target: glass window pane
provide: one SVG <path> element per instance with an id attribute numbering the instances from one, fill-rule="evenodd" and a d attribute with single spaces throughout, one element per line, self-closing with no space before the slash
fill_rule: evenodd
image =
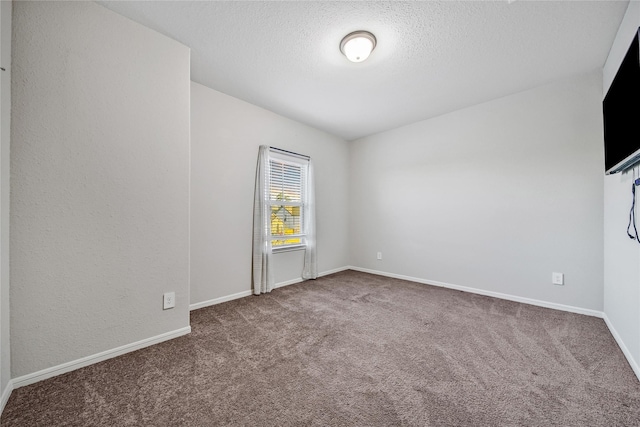
<path id="1" fill-rule="evenodd" d="M 273 236 L 283 236 L 289 234 L 301 234 L 301 210 L 299 206 L 276 205 L 271 207 L 271 232 Z"/>

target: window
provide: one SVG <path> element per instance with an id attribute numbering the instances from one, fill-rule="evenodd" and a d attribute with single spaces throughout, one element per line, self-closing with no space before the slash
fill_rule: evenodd
<path id="1" fill-rule="evenodd" d="M 271 243 L 274 250 L 281 250 L 287 248 L 304 247 L 305 225 L 304 207 L 306 200 L 307 161 L 294 157 L 272 152 L 269 161 L 269 175 L 270 179 L 269 192 L 269 201 L 271 217 Z"/>
<path id="2" fill-rule="evenodd" d="M 301 276 L 304 280 L 317 278 L 317 260 L 315 214 L 315 195 L 313 173 L 313 165 L 309 157 L 265 145 L 259 147 L 254 196 L 252 262 L 252 277 L 253 293 L 257 295 L 271 291 L 274 285 L 271 255 L 275 252 L 297 249 L 304 249 L 304 261 Z"/>

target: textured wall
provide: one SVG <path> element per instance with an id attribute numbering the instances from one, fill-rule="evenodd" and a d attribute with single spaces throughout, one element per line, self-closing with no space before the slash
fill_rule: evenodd
<path id="1" fill-rule="evenodd" d="M 13 376 L 19 376 L 188 326 L 189 71 L 189 49 L 92 2 L 15 2 L 14 7 L 14 31 L 13 108 L 11 182 L 11 343 Z M 162 311 L 162 293 L 175 290 L 177 305 L 173 310 Z"/>
<path id="2" fill-rule="evenodd" d="M 259 144 L 270 145 L 312 156 L 316 177 L 317 237 L 319 273 L 348 265 L 347 212 L 348 146 L 343 140 L 216 91 L 192 82 L 191 123 L 192 158 L 191 166 L 191 302 L 195 304 L 251 289 L 252 220 L 255 173 Z M 274 254 L 275 283 L 301 278 L 303 251 Z"/>
<path id="3" fill-rule="evenodd" d="M 634 178 L 640 175 L 640 167 L 636 166 L 634 171 L 604 176 L 604 310 L 611 324 L 628 350 L 628 354 L 635 360 L 636 374 L 640 358 L 640 245 L 627 237 L 626 231 L 631 203 L 631 184 Z M 631 1 L 603 70 L 603 98 L 610 85 L 640 23 L 640 3 Z"/>
<path id="4" fill-rule="evenodd" d="M 10 367 L 10 340 L 9 271 L 9 213 L 10 173 L 9 169 L 10 163 L 10 133 L 11 83 L 10 79 L 11 73 L 11 38 L 12 2 L 0 2 L 0 64 L 7 71 L 0 71 L 0 156 L 0 396 L 7 386 L 11 376 Z"/>
<path id="5" fill-rule="evenodd" d="M 602 123 L 600 102 L 601 73 L 595 72 L 506 97 L 357 141 L 352 143 L 350 152 L 351 216 L 350 228 L 352 265 L 360 267 L 594 310 L 602 310 L 603 252 L 602 220 L 603 172 Z M 555 271 L 565 273 L 565 286 L 552 286 L 551 275 Z M 376 251 L 383 251 L 383 260 L 376 261 Z"/>

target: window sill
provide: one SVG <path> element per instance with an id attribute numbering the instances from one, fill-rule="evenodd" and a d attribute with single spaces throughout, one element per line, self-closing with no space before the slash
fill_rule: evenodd
<path id="1" fill-rule="evenodd" d="M 305 250 L 307 245 L 303 244 L 298 244 L 300 245 L 290 245 L 283 247 L 272 248 L 272 253 L 276 254 L 277 253 L 287 252 L 294 251 Z"/>

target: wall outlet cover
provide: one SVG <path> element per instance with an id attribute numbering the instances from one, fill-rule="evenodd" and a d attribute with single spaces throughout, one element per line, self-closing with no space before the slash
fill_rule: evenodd
<path id="1" fill-rule="evenodd" d="M 564 285 L 564 277 L 563 273 L 555 272 L 553 273 L 552 274 L 552 283 L 556 285 Z"/>
<path id="2" fill-rule="evenodd" d="M 176 307 L 175 306 L 175 292 L 168 292 L 163 294 L 163 308 L 164 310 L 172 308 Z"/>

